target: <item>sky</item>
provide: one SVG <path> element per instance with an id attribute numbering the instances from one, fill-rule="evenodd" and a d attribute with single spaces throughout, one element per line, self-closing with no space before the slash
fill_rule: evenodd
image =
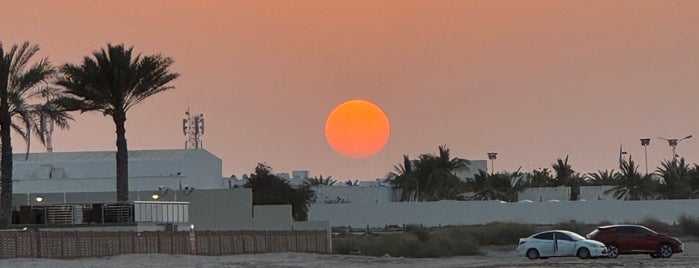
<path id="1" fill-rule="evenodd" d="M 620 144 L 644 170 L 644 151 L 639 138 L 653 138 L 647 150 L 650 171 L 672 155 L 669 145 L 657 137 L 680 138 L 693 133 L 698 137 L 682 141 L 676 151 L 691 163 L 699 163 L 699 104 L 699 1 L 382 1 L 227 1 L 223 0 L 23 1 L 1 1 L 0 6 L 0 40 L 5 47 L 28 40 L 41 46 L 40 57 L 48 57 L 55 64 L 75 63 L 108 44 L 125 44 L 144 54 L 161 54 L 175 59 L 172 70 L 182 75 L 172 83 L 175 89 L 160 93 L 132 108 L 127 114 L 126 131 L 129 150 L 185 148 L 182 122 L 185 110 L 205 114 L 204 148 L 223 160 L 222 176 L 251 174 L 258 162 L 268 163 L 277 173 L 301 170 L 342 181 L 350 179 L 370 180 L 387 175 L 406 153 L 412 158 L 424 153 L 437 153 L 438 145 L 447 145 L 452 156 L 475 160 L 487 159 L 487 152 L 496 152 L 495 172 L 546 168 L 568 155 L 571 168 L 582 173 L 618 168 Z M 334 152 L 325 139 L 325 119 L 336 106 L 350 99 L 367 99 L 382 108 L 392 125 L 389 140 L 380 152 L 368 158 L 351 159 Z M 114 123 L 99 112 L 76 114 L 69 130 L 54 131 L 53 151 L 93 151 L 116 150 Z M 12 140 L 16 154 L 26 149 L 20 138 Z M 35 140 L 32 152 L 45 151 Z"/>

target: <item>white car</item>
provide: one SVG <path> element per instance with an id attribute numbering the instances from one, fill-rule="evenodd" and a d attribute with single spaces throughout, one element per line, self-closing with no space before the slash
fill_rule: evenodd
<path id="1" fill-rule="evenodd" d="M 602 243 L 598 241 L 588 239 L 573 232 L 562 230 L 553 230 L 538 233 L 526 238 L 520 238 L 517 250 L 517 254 L 533 259 L 553 257 L 576 256 L 582 259 L 602 257 L 606 257 L 608 253 L 607 247 Z"/>

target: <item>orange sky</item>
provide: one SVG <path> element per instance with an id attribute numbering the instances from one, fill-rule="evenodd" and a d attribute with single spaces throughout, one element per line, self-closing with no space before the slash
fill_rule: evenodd
<path id="1" fill-rule="evenodd" d="M 647 151 L 651 170 L 671 154 L 668 145 L 656 136 L 679 137 L 697 133 L 699 107 L 699 1 L 260 1 L 196 1 L 174 0 L 152 1 L 4 1 L 0 2 L 0 40 L 5 46 L 27 40 L 42 46 L 41 56 L 48 56 L 56 64 L 75 62 L 109 42 L 133 45 L 138 52 L 167 54 L 175 59 L 173 70 L 183 75 L 174 82 L 176 89 L 156 95 L 132 109 L 128 114 L 127 135 L 129 149 L 184 148 L 181 120 L 187 107 L 207 118 L 203 146 L 223 159 L 223 176 L 253 172 L 256 162 L 265 162 L 279 172 L 303 169 L 344 181 L 349 178 L 367 180 L 386 175 L 407 154 L 415 158 L 421 153 L 436 152 L 439 144 L 447 144 L 453 155 L 471 159 L 486 159 L 486 152 L 497 152 L 496 171 L 546 167 L 569 154 L 573 169 L 584 172 L 615 168 L 621 142 L 644 169 L 640 137 L 654 137 Z M 326 117 L 336 105 L 354 98 L 366 99 L 382 107 L 391 122 L 391 135 L 384 150 L 370 158 L 356 160 L 337 155 L 323 137 Z M 115 150 L 114 122 L 98 113 L 77 115 L 69 130 L 54 133 L 55 151 Z M 692 163 L 699 162 L 699 137 L 681 142 L 677 151 Z M 20 139 L 14 139 L 15 153 L 25 149 Z"/>

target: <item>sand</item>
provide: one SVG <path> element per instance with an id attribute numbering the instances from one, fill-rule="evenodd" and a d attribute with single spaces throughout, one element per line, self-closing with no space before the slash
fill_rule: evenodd
<path id="1" fill-rule="evenodd" d="M 203 256 L 152 254 L 140 254 L 116 256 L 100 258 L 89 258 L 70 260 L 42 259 L 10 259 L 0 260 L 0 267 L 34 268 L 47 267 L 53 268 L 94 267 L 161 267 L 165 268 L 186 267 L 328 267 L 336 268 L 347 267 L 480 267 L 629 267 L 699 267 L 699 241 L 685 241 L 685 252 L 673 255 L 670 259 L 653 259 L 646 255 L 622 255 L 615 259 L 602 259 L 582 260 L 574 257 L 552 258 L 545 260 L 529 260 L 522 256 L 516 256 L 515 245 L 507 246 L 491 246 L 483 248 L 484 255 L 429 259 L 416 259 L 396 257 L 377 257 L 321 254 L 291 253 L 249 254 L 225 256 Z"/>

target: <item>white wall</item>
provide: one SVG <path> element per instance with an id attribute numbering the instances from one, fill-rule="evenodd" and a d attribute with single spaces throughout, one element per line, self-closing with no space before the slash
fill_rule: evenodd
<path id="1" fill-rule="evenodd" d="M 332 202 L 340 203 L 344 202 L 349 203 L 367 203 L 390 202 L 392 201 L 392 188 L 388 187 L 371 187 L 349 186 L 317 186 L 312 188 L 316 194 L 316 203 L 334 203 Z"/>
<path id="2" fill-rule="evenodd" d="M 558 200 L 562 201 L 570 199 L 570 187 L 561 186 L 559 187 L 537 187 L 527 188 L 518 194 L 518 200 L 528 200 L 536 202 L 539 202 L 551 200 Z M 579 199 L 589 201 L 604 200 L 617 201 L 612 194 L 605 194 L 604 192 L 615 187 L 613 186 L 581 186 Z"/>
<path id="3" fill-rule="evenodd" d="M 598 223 L 602 221 L 608 221 L 614 223 L 628 223 L 641 222 L 647 217 L 652 217 L 667 223 L 674 223 L 681 214 L 694 215 L 699 215 L 699 200 L 665 200 L 643 201 L 574 201 L 518 203 L 501 203 L 497 201 L 454 201 L 420 202 L 364 203 L 329 204 L 314 204 L 309 207 L 309 220 L 318 221 L 329 221 L 332 226 L 360 226 L 383 227 L 387 225 L 420 224 L 428 226 L 451 225 L 465 225 L 484 224 L 494 222 L 511 222 L 541 224 L 552 224 L 572 220 L 585 223 Z"/>

